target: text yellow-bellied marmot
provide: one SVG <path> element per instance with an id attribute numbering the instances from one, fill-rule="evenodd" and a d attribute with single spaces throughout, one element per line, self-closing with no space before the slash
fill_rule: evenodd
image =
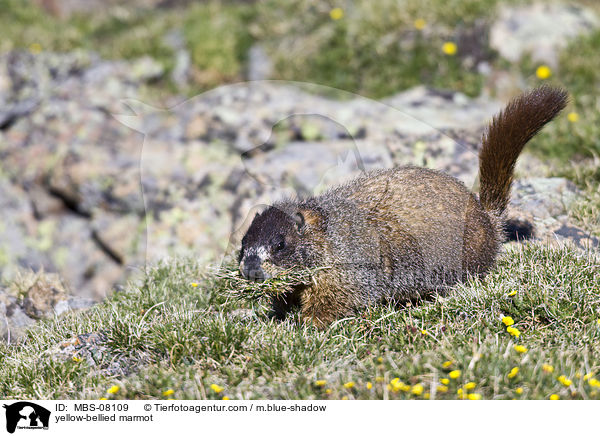
<path id="1" fill-rule="evenodd" d="M 503 238 L 504 214 L 509 198 L 515 163 L 525 144 L 566 106 L 567 96 L 565 90 L 544 86 L 516 98 L 494 117 L 483 137 L 479 160 L 480 192 L 479 199 L 455 178 L 435 170 L 413 167 L 405 167 L 369 172 L 344 185 L 334 188 L 319 196 L 301 200 L 287 200 L 276 203 L 255 217 L 243 239 L 240 254 L 240 272 L 249 280 L 264 280 L 298 265 L 316 270 L 310 284 L 299 284 L 293 293 L 273 298 L 274 310 L 277 317 L 283 317 L 291 305 L 300 303 L 302 317 L 321 327 L 349 314 L 355 309 L 385 299 L 398 301 L 412 300 L 434 292 L 443 292 L 469 274 L 484 276 L 494 264 Z"/>

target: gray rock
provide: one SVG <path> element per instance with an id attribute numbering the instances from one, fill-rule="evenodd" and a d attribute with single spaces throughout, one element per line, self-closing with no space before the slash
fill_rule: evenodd
<path id="1" fill-rule="evenodd" d="M 248 53 L 247 79 L 251 81 L 271 79 L 273 67 L 272 62 L 270 58 L 263 47 L 255 43 L 250 49 Z"/>
<path id="2" fill-rule="evenodd" d="M 527 212 L 531 212 L 537 219 L 545 219 L 565 215 L 579 195 L 577 187 L 569 180 L 562 178 L 529 178 L 515 181 L 513 188 L 512 205 Z"/>
<path id="3" fill-rule="evenodd" d="M 530 54 L 533 61 L 546 63 L 552 67 L 556 67 L 558 63 L 557 55 L 560 49 L 566 47 L 571 40 L 579 35 L 587 33 L 600 26 L 600 18 L 590 9 L 570 4 L 538 2 L 534 4 L 518 7 L 507 6 L 502 9 L 499 19 L 493 25 L 491 29 L 490 42 L 491 47 L 498 51 L 503 57 L 513 62 L 517 61 L 525 54 Z"/>

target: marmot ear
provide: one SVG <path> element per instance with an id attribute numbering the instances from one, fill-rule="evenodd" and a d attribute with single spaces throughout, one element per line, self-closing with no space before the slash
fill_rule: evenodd
<path id="1" fill-rule="evenodd" d="M 293 217 L 294 222 L 295 222 L 298 233 L 301 233 L 303 229 L 305 226 L 305 218 L 302 212 L 298 211 Z"/>
<path id="2" fill-rule="evenodd" d="M 318 212 L 314 210 L 310 209 L 302 209 L 297 211 L 293 218 L 296 224 L 298 232 L 303 233 L 307 226 L 314 228 L 322 228 L 323 224 L 323 219 L 322 215 Z"/>

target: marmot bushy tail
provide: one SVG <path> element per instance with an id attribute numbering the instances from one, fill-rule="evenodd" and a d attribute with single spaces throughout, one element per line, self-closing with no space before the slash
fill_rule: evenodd
<path id="1" fill-rule="evenodd" d="M 458 180 L 439 171 L 408 166 L 369 172 L 346 184 L 333 188 L 319 196 L 296 200 L 290 199 L 278 202 L 255 217 L 243 239 L 239 257 L 240 271 L 248 280 L 265 280 L 296 267 L 312 271 L 311 281 L 293 285 L 286 296 L 273 296 L 274 315 L 282 319 L 292 305 L 300 305 L 303 319 L 322 328 L 362 307 L 382 300 L 403 301 L 418 299 L 435 293 L 444 294 L 454 285 L 472 275 L 483 277 L 494 265 L 504 237 L 504 211 L 508 202 L 515 163 L 525 144 L 566 105 L 567 95 L 565 91 L 549 87 L 542 87 L 516 98 L 492 120 L 484 137 L 480 157 L 480 198 Z"/>
<path id="2" fill-rule="evenodd" d="M 541 130 L 543 126 L 553 119 L 567 105 L 567 93 L 563 89 L 543 86 L 518 97 L 513 100 L 498 114 L 493 119 L 483 137 L 481 150 L 479 156 L 480 194 L 480 202 L 484 208 L 499 215 L 503 213 L 509 201 L 514 168 L 519 155 L 528 141 Z"/>

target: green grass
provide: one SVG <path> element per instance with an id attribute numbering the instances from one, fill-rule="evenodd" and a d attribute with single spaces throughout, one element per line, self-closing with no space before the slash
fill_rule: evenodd
<path id="1" fill-rule="evenodd" d="M 598 291 L 599 260 L 590 253 L 532 245 L 512 247 L 489 277 L 458 286 L 448 297 L 404 308 L 377 305 L 366 309 L 321 331 L 300 323 L 297 312 L 281 323 L 268 319 L 266 304 L 229 297 L 231 281 L 202 275 L 194 262 L 182 261 L 149 269 L 144 280 L 87 312 L 73 314 L 39 324 L 29 331 L 26 342 L 15 346 L 0 345 L 0 396 L 8 398 L 163 398 L 162 392 L 173 389 L 173 398 L 306 399 L 458 398 L 458 389 L 490 399 L 530 398 L 543 399 L 555 394 L 564 399 L 596 398 L 600 389 L 589 384 L 600 371 L 600 353 L 596 345 L 600 339 L 600 295 Z M 48 352 L 73 335 L 102 330 L 108 338 L 107 351 L 92 365 Z M 116 361 L 128 372 L 124 376 L 108 376 L 99 371 Z M 521 333 L 517 339 L 509 334 L 500 319 L 510 315 Z M 121 387 L 117 393 L 108 395 L 106 391 L 112 384 Z M 449 381 L 447 392 L 437 391 L 446 377 Z M 572 381 L 568 387 L 556 379 L 562 375 Z M 528 352 L 518 353 L 513 347 L 517 344 L 525 346 Z M 507 376 L 514 367 L 520 368 L 514 379 Z M 224 388 L 219 394 L 209 387 L 214 384 Z M 463 385 L 473 381 L 475 387 L 468 392 Z M 448 376 L 453 370 L 461 371 L 455 380 Z M 552 365 L 553 373 L 545 372 L 542 365 Z M 316 380 L 324 380 L 324 386 L 317 386 Z"/>
<path id="2" fill-rule="evenodd" d="M 578 113 L 578 122 L 570 122 L 566 116 L 560 117 L 546 128 L 528 147 L 541 157 L 555 159 L 564 162 L 574 158 L 583 158 L 595 155 L 600 155 L 600 113 L 597 108 L 600 101 L 600 59 L 596 54 L 600 49 L 600 29 L 588 35 L 580 37 L 571 42 L 567 48 L 560 52 L 560 66 L 553 74 L 552 82 L 567 89 L 571 96 L 571 103 L 567 111 Z M 523 74 L 529 77 L 530 84 L 535 87 L 540 81 L 534 76 L 536 65 L 532 64 L 529 60 L 525 60 L 521 66 Z"/>
<path id="3" fill-rule="evenodd" d="M 166 74 L 163 79 L 152 84 L 154 89 L 160 91 L 198 93 L 222 84 L 242 80 L 245 57 L 252 40 L 247 28 L 254 10 L 247 4 L 212 1 L 192 4 L 184 10 L 146 9 L 116 7 L 92 14 L 79 14 L 66 19 L 54 17 L 27 1 L 19 0 L 0 0 L 0 26 L 3 30 L 3 37 L 0 43 L 0 52 L 15 49 L 40 49 L 46 51 L 66 52 L 76 49 L 94 50 L 107 59 L 133 59 L 149 55 L 161 64 L 169 74 L 175 63 L 175 53 L 166 40 L 166 35 L 171 31 L 180 31 L 183 35 L 186 48 L 190 51 L 193 64 L 191 89 L 177 90 Z"/>

